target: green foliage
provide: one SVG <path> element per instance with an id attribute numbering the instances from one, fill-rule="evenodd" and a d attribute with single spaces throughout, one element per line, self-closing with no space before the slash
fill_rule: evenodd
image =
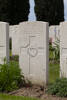
<path id="1" fill-rule="evenodd" d="M 25 81 L 24 82 L 24 77 L 25 76 L 21 75 L 21 71 L 17 62 L 10 62 L 9 64 L 5 64 L 5 63 L 2 65 L 0 65 L 0 90 L 1 92 L 6 91 L 7 92 L 12 91 L 19 88 L 22 81 L 22 85 L 23 85 Z"/>
<path id="2" fill-rule="evenodd" d="M 63 0 L 35 0 L 35 8 L 36 16 L 38 21 L 44 21 L 49 22 L 50 25 L 57 25 L 60 23 L 58 22 L 64 21 L 64 5 Z M 60 8 L 60 9 L 59 10 L 59 8 Z"/>
<path id="3" fill-rule="evenodd" d="M 21 0 L 0 0 L 0 21 L 3 21 L 8 22 L 13 25 L 18 24 L 20 22 L 27 21 L 28 20 L 29 8 L 29 0 L 23 0 L 25 1 Z"/>
<path id="4" fill-rule="evenodd" d="M 54 60 L 58 60 L 59 62 L 60 58 L 60 44 L 59 46 L 60 42 L 59 39 L 57 39 L 54 44 L 56 46 L 52 46 L 50 43 L 49 48 L 50 56 L 49 54 L 50 61 L 51 59 Z"/>
<path id="5" fill-rule="evenodd" d="M 47 92 L 48 93 L 52 95 L 54 95 L 62 97 L 67 97 L 67 78 L 61 78 L 59 79 L 58 79 L 54 82 L 56 83 L 54 83 L 48 87 Z"/>
<path id="6" fill-rule="evenodd" d="M 49 60 L 53 60 L 54 56 L 53 58 L 53 49 L 52 44 L 49 44 Z"/>
<path id="7" fill-rule="evenodd" d="M 29 8 L 29 0 L 11 0 L 10 15 L 9 13 L 10 17 L 10 24 L 18 24 L 20 22 L 27 21 L 28 20 Z"/>
<path id="8" fill-rule="evenodd" d="M 0 0 L 0 21 L 4 21 L 9 22 L 10 21 L 9 16 L 11 4 L 11 0 Z"/>
<path id="9" fill-rule="evenodd" d="M 59 60 L 60 58 L 60 47 L 59 43 L 60 45 L 60 40 L 58 38 L 54 44 L 55 45 L 54 49 L 54 52 L 55 60 Z"/>

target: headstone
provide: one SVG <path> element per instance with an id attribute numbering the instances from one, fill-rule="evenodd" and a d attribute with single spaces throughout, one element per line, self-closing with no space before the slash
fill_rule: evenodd
<path id="1" fill-rule="evenodd" d="M 4 22 L 0 22 L 0 64 L 3 64 L 5 59 L 6 59 L 6 62 L 10 61 L 9 60 L 9 24 Z"/>
<path id="2" fill-rule="evenodd" d="M 58 40 L 60 40 L 60 33 L 59 26 L 57 25 L 53 26 L 50 26 L 49 29 L 49 39 L 52 39 L 52 45 L 55 46 L 55 42 Z"/>
<path id="3" fill-rule="evenodd" d="M 9 38 L 12 38 L 12 34 L 14 29 L 13 30 L 14 27 L 13 26 L 9 26 Z"/>
<path id="4" fill-rule="evenodd" d="M 19 28 L 18 30 L 19 25 L 12 25 L 14 26 L 10 26 L 9 31 L 9 35 L 12 40 L 12 55 L 19 55 L 19 45 L 18 41 L 19 37 Z"/>
<path id="5" fill-rule="evenodd" d="M 62 22 L 60 25 L 60 73 L 61 77 L 66 77 L 67 79 L 67 22 Z"/>
<path id="6" fill-rule="evenodd" d="M 33 84 L 37 84 L 42 85 L 47 84 L 48 80 L 48 72 L 49 58 L 48 60 L 49 49 L 48 47 L 49 43 L 48 24 L 47 22 L 41 22 L 35 21 L 37 22 L 27 22 L 21 23 L 19 27 L 20 27 L 20 41 L 19 39 L 20 49 L 19 60 L 20 68 L 21 68 L 23 73 L 24 73 L 25 78 L 29 79 Z"/>

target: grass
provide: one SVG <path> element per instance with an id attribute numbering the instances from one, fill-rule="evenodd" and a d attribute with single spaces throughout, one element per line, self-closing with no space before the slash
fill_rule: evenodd
<path id="1" fill-rule="evenodd" d="M 60 70 L 60 62 L 56 61 L 57 62 L 53 62 L 54 60 L 54 53 L 51 49 L 49 52 L 49 58 L 52 62 L 49 63 L 49 83 L 51 83 L 55 82 L 56 79 L 59 78 Z M 10 58 L 12 55 L 12 51 L 10 49 Z"/>
<path id="2" fill-rule="evenodd" d="M 54 59 L 54 55 L 52 51 L 49 51 L 49 59 Z"/>
<path id="3" fill-rule="evenodd" d="M 56 63 L 54 62 L 50 62 L 49 67 L 49 83 L 51 83 L 55 82 L 56 79 L 59 78 L 59 71 L 60 67 L 58 66 L 60 66 L 59 62 L 56 61 Z M 0 94 L 0 100 L 40 100 L 38 99 L 28 97 L 16 96 L 7 95 L 3 94 Z M 53 56 L 53 52 L 50 51 L 50 56 L 49 57 L 50 59 L 54 59 Z M 12 55 L 12 51 L 10 51 L 10 58 Z"/>
<path id="4" fill-rule="evenodd" d="M 19 96 L 14 96 L 2 94 L 0 94 L 0 100 L 40 100 L 38 99 L 32 98 Z"/>
<path id="5" fill-rule="evenodd" d="M 59 76 L 60 73 L 59 70 L 60 72 L 60 67 L 58 66 L 60 66 L 58 62 L 56 63 L 50 63 L 49 66 L 49 83 L 51 83 L 55 82 L 56 79 L 59 78 L 60 74 Z"/>
<path id="6" fill-rule="evenodd" d="M 10 58 L 12 55 L 12 51 L 10 49 Z"/>
<path id="7" fill-rule="evenodd" d="M 59 76 L 60 72 L 60 65 L 59 58 L 60 60 L 59 55 L 57 59 L 56 58 L 55 51 L 54 53 L 55 50 L 50 44 L 49 48 L 50 46 L 49 53 L 49 61 L 50 59 L 49 66 L 49 83 L 51 83 L 55 82 L 56 79 L 59 78 L 60 74 Z M 58 51 L 56 48 L 56 53 Z"/>

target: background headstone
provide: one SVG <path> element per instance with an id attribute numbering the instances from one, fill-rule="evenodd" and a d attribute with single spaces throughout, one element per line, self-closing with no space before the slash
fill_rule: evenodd
<path id="1" fill-rule="evenodd" d="M 66 77 L 67 79 L 67 22 L 62 22 L 60 25 L 60 73 L 61 77 Z"/>
<path id="2" fill-rule="evenodd" d="M 20 68 L 21 68 L 23 73 L 25 74 L 23 75 L 33 83 L 36 84 L 44 85 L 47 84 L 48 80 L 48 72 L 49 58 L 49 54 L 48 56 L 49 52 L 49 36 L 48 32 L 49 34 L 48 30 L 49 31 L 48 27 L 48 23 L 44 22 L 40 22 L 36 21 L 37 22 L 29 22 L 21 23 L 19 27 L 20 27 L 20 36 L 19 40 L 20 48 L 19 60 Z"/>
<path id="3" fill-rule="evenodd" d="M 0 64 L 3 64 L 4 62 L 4 60 L 5 58 L 8 63 L 9 59 L 9 24 L 4 22 L 0 22 Z"/>
<path id="4" fill-rule="evenodd" d="M 9 29 L 9 35 L 12 41 L 12 55 L 19 55 L 19 45 L 18 47 L 19 43 L 18 45 L 19 33 L 19 28 L 18 30 L 19 25 L 12 25 L 14 26 L 10 26 Z"/>
<path id="5" fill-rule="evenodd" d="M 50 26 L 49 29 L 49 39 L 52 39 L 52 45 L 55 46 L 55 44 L 54 43 L 58 40 L 60 40 L 60 33 L 59 26 L 57 25 L 53 26 Z"/>

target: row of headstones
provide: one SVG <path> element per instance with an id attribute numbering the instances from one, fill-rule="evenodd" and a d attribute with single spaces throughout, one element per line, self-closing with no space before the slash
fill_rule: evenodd
<path id="1" fill-rule="evenodd" d="M 9 37 L 13 38 L 12 39 L 12 53 L 15 55 L 19 54 L 19 62 L 20 68 L 21 68 L 23 72 L 25 77 L 31 81 L 32 83 L 39 84 L 43 85 L 48 83 L 48 72 L 49 66 L 48 68 L 49 64 L 49 26 L 47 22 L 41 22 L 35 21 L 37 22 L 25 22 L 21 23 L 17 26 L 10 26 L 10 27 L 9 29 L 9 24 L 4 22 L 0 22 L 0 64 L 4 64 L 3 59 L 6 58 L 7 63 L 9 60 Z M 67 29 L 67 23 L 65 22 L 64 22 L 60 24 L 60 73 L 62 77 L 67 77 L 67 44 L 66 46 L 67 42 L 67 33 L 66 35 Z"/>
<path id="2" fill-rule="evenodd" d="M 14 55 L 18 55 L 19 53 L 19 43 L 18 45 L 19 41 L 18 43 L 19 39 L 19 36 L 21 36 L 17 33 L 21 33 L 18 31 L 20 31 L 20 27 L 21 23 L 20 25 L 16 25 L 12 26 L 9 27 L 9 35 L 11 39 L 12 37 L 12 54 Z M 49 29 L 49 39 L 52 44 L 52 46 L 55 46 L 55 42 L 58 40 L 60 40 L 60 26 L 58 25 L 53 25 L 55 26 L 50 26 Z M 16 40 L 15 41 L 15 39 L 16 39 Z"/>

